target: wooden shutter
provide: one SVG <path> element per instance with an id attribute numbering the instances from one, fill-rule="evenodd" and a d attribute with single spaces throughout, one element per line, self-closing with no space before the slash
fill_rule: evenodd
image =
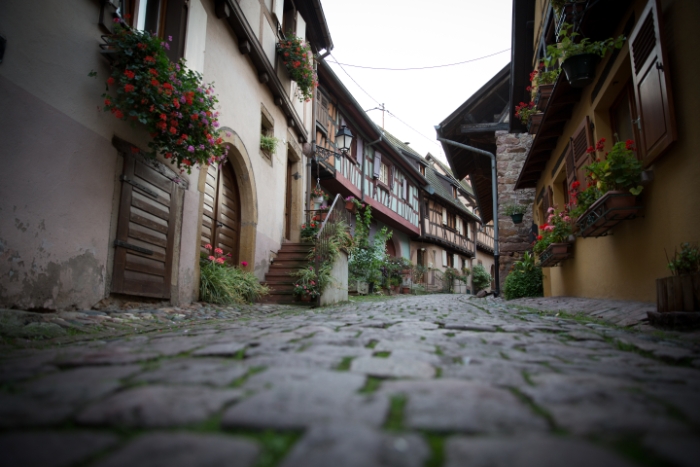
<path id="1" fill-rule="evenodd" d="M 176 62 L 184 56 L 185 48 L 186 34 L 188 11 L 188 0 L 168 0 L 166 4 L 165 13 L 165 22 L 162 37 L 163 41 L 169 44 L 170 48 L 166 53 L 172 62 Z M 172 37 L 172 41 L 169 41 L 169 37 Z"/>
<path id="2" fill-rule="evenodd" d="M 165 299 L 170 298 L 170 290 L 176 218 L 179 190 L 173 182 L 150 165 L 137 159 L 130 154 L 125 154 L 124 172 L 121 177 L 122 187 L 115 244 L 115 254 L 111 292 Z"/>
<path id="3" fill-rule="evenodd" d="M 389 168 L 388 180 L 390 189 L 393 191 L 395 178 L 396 172 L 396 167 L 392 165 Z"/>
<path id="4" fill-rule="evenodd" d="M 548 203 L 549 207 L 554 207 L 553 191 L 551 186 L 548 186 L 547 188 L 547 192 L 546 197 L 547 195 Z"/>
<path id="5" fill-rule="evenodd" d="M 587 153 L 587 149 L 594 144 L 590 133 L 589 118 L 587 115 L 572 136 L 570 142 L 572 149 L 574 162 L 576 169 L 575 175 L 577 180 L 584 184 L 586 177 L 586 175 L 584 167 L 592 162 L 592 155 Z"/>
<path id="6" fill-rule="evenodd" d="M 447 252 L 444 250 L 442 250 L 442 257 L 443 267 L 446 267 L 447 265 Z"/>
<path id="7" fill-rule="evenodd" d="M 453 257 L 453 266 L 455 269 L 459 269 L 459 258 L 457 254 L 454 254 Z"/>
<path id="8" fill-rule="evenodd" d="M 445 208 L 443 206 L 442 208 L 442 221 L 443 225 L 446 225 L 447 223 L 447 212 Z"/>
<path id="9" fill-rule="evenodd" d="M 573 151 L 573 144 L 569 143 L 565 150 L 566 176 L 567 192 L 572 189 L 572 185 L 575 180 L 576 182 L 576 168 L 575 159 Z M 582 185 L 586 185 L 583 180 L 579 180 Z M 579 187 L 578 191 L 585 189 L 585 186 L 583 187 Z"/>
<path id="10" fill-rule="evenodd" d="M 406 178 L 404 178 L 403 181 L 403 199 L 408 202 L 410 201 L 409 196 L 408 183 Z"/>
<path id="11" fill-rule="evenodd" d="M 380 177 L 381 165 L 381 155 L 380 153 L 375 151 L 373 167 L 373 176 L 374 178 L 378 178 Z"/>
<path id="12" fill-rule="evenodd" d="M 234 265 L 238 264 L 238 259 L 240 235 L 240 199 L 235 174 L 228 163 L 218 168 L 214 165 L 209 166 L 205 186 L 202 224 L 201 251 L 205 253 L 210 253 L 203 245 L 210 244 L 216 248 L 221 248 L 225 255 L 231 254 L 226 261 Z"/>
<path id="13" fill-rule="evenodd" d="M 545 195 L 544 197 L 543 195 L 542 204 L 544 214 L 544 218 L 543 222 L 546 222 L 546 220 L 548 216 L 548 211 L 550 206 L 549 201 L 549 196 Z M 546 188 L 542 191 L 547 194 L 546 189 Z"/>
<path id="14" fill-rule="evenodd" d="M 659 0 L 649 0 L 628 41 L 630 45 L 634 91 L 639 119 L 637 122 L 641 140 L 636 145 L 642 156 L 644 166 L 648 166 L 666 150 L 677 138 L 669 65 L 664 45 L 663 26 Z"/>
<path id="15" fill-rule="evenodd" d="M 358 136 L 356 136 L 353 140 L 353 148 L 354 152 L 353 155 L 355 159 L 356 162 L 360 163 L 361 159 L 362 156 L 363 158 L 363 140 Z"/>

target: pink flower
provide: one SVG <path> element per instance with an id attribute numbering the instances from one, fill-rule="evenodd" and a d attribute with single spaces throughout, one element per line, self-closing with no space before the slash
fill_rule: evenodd
<path id="1" fill-rule="evenodd" d="M 207 244 L 203 247 L 206 249 L 210 250 L 212 249 L 212 245 L 211 244 Z"/>
<path id="2" fill-rule="evenodd" d="M 217 248 L 213 251 L 217 254 L 223 254 L 223 250 L 219 248 Z"/>
<path id="3" fill-rule="evenodd" d="M 224 258 L 219 258 L 215 260 L 218 264 L 224 264 Z"/>
<path id="4" fill-rule="evenodd" d="M 243 267 L 247 267 L 248 265 L 249 264 L 245 261 L 242 261 L 241 264 Z"/>
<path id="5" fill-rule="evenodd" d="M 214 256 L 210 255 L 208 258 L 209 260 L 214 261 L 216 258 Z"/>

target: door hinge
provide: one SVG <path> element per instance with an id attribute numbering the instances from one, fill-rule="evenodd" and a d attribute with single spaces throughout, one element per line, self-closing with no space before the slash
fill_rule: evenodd
<path id="1" fill-rule="evenodd" d="M 153 255 L 154 253 L 153 251 L 145 248 L 130 244 L 126 242 L 119 240 L 115 240 L 114 242 L 114 246 L 116 247 L 120 247 L 128 249 L 149 255 Z"/>
<path id="2" fill-rule="evenodd" d="M 142 185 L 135 181 L 130 179 L 124 175 L 120 175 L 120 180 L 123 182 L 127 183 L 144 192 L 150 196 L 156 199 L 158 199 L 158 193 Z"/>

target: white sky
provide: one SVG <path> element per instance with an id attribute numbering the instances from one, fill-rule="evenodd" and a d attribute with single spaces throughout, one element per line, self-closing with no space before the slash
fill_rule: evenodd
<path id="1" fill-rule="evenodd" d="M 356 99 L 365 110 L 377 107 L 377 103 L 361 90 L 338 65 L 331 63 L 334 59 L 342 63 L 374 67 L 406 68 L 439 65 L 464 61 L 492 54 L 510 48 L 512 0 L 321 0 L 334 44 L 333 52 L 326 60 Z M 471 63 L 431 70 L 403 71 L 376 71 L 345 66 L 344 68 L 365 91 L 380 103 L 384 103 L 388 111 L 414 128 L 418 133 L 385 112 L 385 128 L 424 156 L 429 152 L 444 160 L 444 153 L 435 139 L 434 126 L 441 122 L 510 61 L 510 51 Z M 374 110 L 367 113 L 381 126 L 382 111 Z"/>

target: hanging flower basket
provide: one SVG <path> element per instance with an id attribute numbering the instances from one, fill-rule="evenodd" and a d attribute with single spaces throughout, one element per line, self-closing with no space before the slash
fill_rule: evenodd
<path id="1" fill-rule="evenodd" d="M 524 214 L 522 213 L 518 213 L 520 214 L 513 214 L 510 216 L 514 224 L 521 224 L 523 220 Z"/>
<path id="2" fill-rule="evenodd" d="M 183 171 L 190 173 L 192 165 L 205 165 L 225 161 L 226 155 L 218 129 L 218 112 L 214 110 L 218 100 L 211 85 L 203 84 L 201 74 L 185 68 L 184 61 L 172 63 L 166 54 L 170 38 L 163 40 L 146 32 L 132 29 L 125 25 L 116 25 L 114 35 L 105 38 L 111 58 L 111 72 L 107 82 L 107 91 L 103 94 L 105 111 L 111 112 L 116 118 L 145 125 L 153 140 L 148 144 L 150 151 L 149 156 L 154 157 L 159 153 Z M 94 71 L 89 76 L 97 76 Z"/>
<path id="3" fill-rule="evenodd" d="M 590 84 L 594 81 L 596 67 L 600 60 L 600 55 L 589 53 L 587 54 L 574 55 L 565 59 L 561 66 L 565 73 L 569 84 L 574 88 L 582 88 Z"/>

